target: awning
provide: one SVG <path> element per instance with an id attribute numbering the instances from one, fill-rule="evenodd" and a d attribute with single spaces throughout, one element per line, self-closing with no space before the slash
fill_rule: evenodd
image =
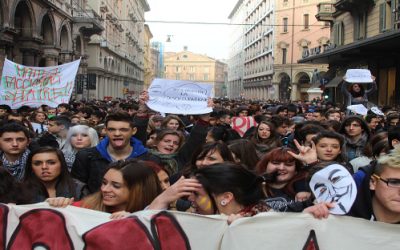
<path id="1" fill-rule="evenodd" d="M 335 77 L 325 85 L 325 88 L 329 88 L 336 87 L 343 81 L 343 76 L 337 76 Z"/>
<path id="2" fill-rule="evenodd" d="M 358 59 L 375 58 L 380 58 L 390 56 L 390 58 L 397 58 L 397 55 L 400 51 L 400 46 L 398 45 L 400 42 L 400 30 L 394 30 L 389 32 L 388 32 L 371 37 L 351 43 L 346 45 L 342 45 L 328 51 L 325 51 L 322 53 L 304 58 L 298 61 L 298 63 L 320 63 L 339 64 L 343 62 L 347 62 L 354 61 L 357 57 Z"/>

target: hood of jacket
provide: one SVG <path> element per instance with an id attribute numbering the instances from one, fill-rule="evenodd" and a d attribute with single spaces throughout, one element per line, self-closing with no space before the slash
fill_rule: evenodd
<path id="1" fill-rule="evenodd" d="M 141 141 L 133 137 L 131 137 L 130 144 L 133 148 L 133 149 L 131 153 L 128 157 L 127 159 L 135 158 L 142 155 L 147 153 L 148 149 L 144 147 L 144 146 Z M 109 139 L 110 138 L 106 137 L 96 146 L 96 148 L 102 156 L 110 162 L 112 162 L 112 159 L 110 155 L 107 150 L 107 148 L 109 144 Z"/>

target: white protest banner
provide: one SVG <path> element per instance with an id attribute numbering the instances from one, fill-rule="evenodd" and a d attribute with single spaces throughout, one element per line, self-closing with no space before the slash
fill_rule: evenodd
<path id="1" fill-rule="evenodd" d="M 369 83 L 373 82 L 373 79 L 371 73 L 368 69 L 348 69 L 343 79 L 348 82 L 351 83 Z"/>
<path id="2" fill-rule="evenodd" d="M 51 67 L 34 67 L 24 66 L 5 59 L 0 86 L 0 98 L 2 104 L 6 104 L 15 109 L 25 105 L 36 107 L 45 104 L 51 107 L 57 107 L 58 104 L 63 103 L 68 103 L 73 90 L 75 79 L 78 69 L 80 63 L 80 59 L 73 62 Z"/>
<path id="3" fill-rule="evenodd" d="M 149 100 L 147 104 L 151 109 L 162 113 L 185 114 L 204 114 L 212 112 L 212 108 L 207 106 L 208 98 L 211 98 L 212 86 L 213 85 L 195 82 L 176 80 L 158 79 L 154 79 L 148 90 L 149 94 Z"/>
<path id="4" fill-rule="evenodd" d="M 378 249 L 382 250 L 391 249 L 397 249 L 400 244 L 400 226 L 376 222 L 344 216 L 331 216 L 327 219 L 318 220 L 305 213 L 276 213 L 272 212 L 264 213 L 252 217 L 236 219 L 229 227 L 226 221 L 227 217 L 222 215 L 208 216 L 202 216 L 188 213 L 160 211 L 141 211 L 126 219 L 114 220 L 109 219 L 110 214 L 71 206 L 54 209 L 44 203 L 22 206 L 0 204 L 0 249 L 33 249 L 33 245 L 37 247 L 43 246 L 47 249 L 97 249 L 138 249 L 142 250 L 159 249 L 172 249 L 176 250 L 187 249 L 290 249 L 322 249 L 326 250 L 341 249 Z"/>

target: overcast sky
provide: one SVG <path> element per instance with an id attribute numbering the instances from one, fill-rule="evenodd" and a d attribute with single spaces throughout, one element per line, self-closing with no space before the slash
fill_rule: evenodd
<path id="1" fill-rule="evenodd" d="M 153 35 L 152 41 L 159 41 L 164 43 L 165 51 L 182 51 L 184 46 L 188 46 L 188 50 L 195 53 L 205 54 L 216 59 L 228 59 L 230 43 L 229 37 L 231 26 L 227 25 L 193 24 L 163 23 L 151 22 L 154 21 L 173 21 L 219 23 L 229 23 L 228 17 L 238 0 L 147 0 L 150 7 L 150 11 L 145 13 L 145 18 Z M 167 36 L 171 34 L 171 42 L 166 44 Z"/>

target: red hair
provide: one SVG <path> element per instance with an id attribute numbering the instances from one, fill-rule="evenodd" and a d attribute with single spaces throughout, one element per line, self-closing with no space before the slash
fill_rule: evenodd
<path id="1" fill-rule="evenodd" d="M 289 151 L 295 153 L 292 149 L 285 147 L 280 147 L 272 150 L 263 157 L 258 163 L 256 167 L 257 174 L 264 174 L 266 171 L 268 163 L 272 161 L 273 162 L 283 162 L 291 164 L 291 163 L 295 163 L 297 172 L 301 167 L 302 167 L 300 162 L 293 157 L 293 156 L 288 153 Z"/>

